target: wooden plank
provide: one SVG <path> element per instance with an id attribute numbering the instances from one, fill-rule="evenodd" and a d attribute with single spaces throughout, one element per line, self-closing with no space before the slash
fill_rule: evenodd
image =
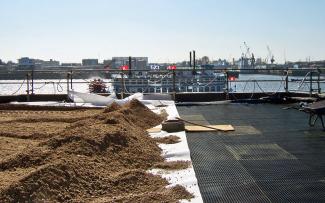
<path id="1" fill-rule="evenodd" d="M 224 131 L 234 131 L 234 127 L 231 125 L 206 125 L 215 129 L 208 128 L 201 126 L 187 125 L 189 126 L 185 126 L 185 130 L 188 132 L 200 132 L 217 131 L 217 130 Z M 147 132 L 150 133 L 157 133 L 161 131 L 161 128 L 160 128 L 154 127 L 156 128 L 147 129 Z"/>
<path id="2" fill-rule="evenodd" d="M 185 130 L 189 132 L 200 132 L 217 131 L 217 130 L 224 131 L 234 131 L 234 127 L 231 125 L 207 125 L 208 127 L 212 127 L 211 128 L 207 128 L 202 126 L 194 126 L 190 125 L 192 126 L 185 126 Z M 214 129 L 210 129 L 213 128 L 216 128 Z"/>
<path id="3" fill-rule="evenodd" d="M 157 133 L 161 131 L 161 128 L 159 128 L 155 127 L 157 128 L 153 128 L 147 129 L 148 134 L 149 133 Z"/>

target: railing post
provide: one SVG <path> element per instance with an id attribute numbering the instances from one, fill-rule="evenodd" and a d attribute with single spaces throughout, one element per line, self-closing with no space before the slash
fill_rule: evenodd
<path id="1" fill-rule="evenodd" d="M 33 96 L 34 92 L 34 66 L 33 66 L 31 74 L 31 93 Z"/>
<path id="2" fill-rule="evenodd" d="M 121 88 L 122 86 L 121 93 L 121 99 L 124 99 L 125 86 L 124 83 L 124 74 L 122 69 L 121 71 Z"/>
<path id="3" fill-rule="evenodd" d="M 288 83 L 289 85 L 288 80 L 288 72 L 289 74 L 288 69 L 284 72 L 286 73 L 285 82 L 285 92 L 288 93 L 289 92 L 288 88 L 289 90 Z"/>
<path id="4" fill-rule="evenodd" d="M 173 98 L 175 102 L 176 96 L 176 73 L 174 69 L 171 71 L 173 71 L 172 76 L 173 74 Z"/>
<path id="5" fill-rule="evenodd" d="M 230 99 L 229 98 L 229 74 L 227 70 L 225 70 L 226 80 L 226 100 Z"/>
<path id="6" fill-rule="evenodd" d="M 71 69 L 70 76 L 70 86 L 71 88 L 69 89 L 73 90 L 73 73 Z"/>
<path id="7" fill-rule="evenodd" d="M 69 95 L 69 87 L 71 86 L 69 86 L 70 72 L 68 72 L 67 75 L 67 79 L 66 83 L 67 87 L 67 98 L 69 98 L 68 93 Z"/>
<path id="8" fill-rule="evenodd" d="M 133 57 L 129 56 L 129 62 L 128 60 L 129 64 L 129 68 L 128 66 L 129 70 L 129 72 L 128 73 L 130 77 L 132 74 L 132 70 L 131 72 L 132 66 L 132 58 Z"/>
<path id="9" fill-rule="evenodd" d="M 29 82 L 30 78 L 29 79 L 30 75 L 28 72 L 26 75 L 26 81 L 27 87 L 26 91 L 27 95 L 27 102 L 31 101 L 30 100 L 30 93 L 29 95 L 30 91 L 30 86 L 29 88 L 30 84 L 30 80 Z"/>
<path id="10" fill-rule="evenodd" d="M 317 77 L 317 82 L 318 94 L 322 93 L 321 92 L 320 81 L 320 76 L 321 72 L 320 69 L 317 69 L 318 76 Z"/>
<path id="11" fill-rule="evenodd" d="M 313 78 L 312 75 L 313 77 L 313 71 L 310 71 L 310 97 L 312 97 L 313 88 L 312 84 L 313 86 L 313 80 L 312 82 Z"/>

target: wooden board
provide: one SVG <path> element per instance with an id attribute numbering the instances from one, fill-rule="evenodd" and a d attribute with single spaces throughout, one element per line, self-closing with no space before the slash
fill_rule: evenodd
<path id="1" fill-rule="evenodd" d="M 201 132 L 216 131 L 218 130 L 223 131 L 234 131 L 234 127 L 231 125 L 206 125 L 213 128 L 217 128 L 216 129 L 206 128 L 207 127 L 197 126 L 192 125 L 190 126 L 185 126 L 185 130 L 188 132 Z"/>
<path id="2" fill-rule="evenodd" d="M 151 128 L 146 130 L 148 131 L 146 132 L 151 133 L 157 133 L 161 131 L 161 128 Z"/>
<path id="3" fill-rule="evenodd" d="M 234 127 L 231 125 L 206 125 L 210 127 L 216 128 L 217 129 L 213 129 L 200 126 L 188 125 L 190 126 L 185 126 L 185 131 L 190 132 L 200 132 L 217 131 L 217 130 L 224 131 L 234 131 Z M 161 128 L 157 128 L 157 127 L 155 128 L 147 129 L 147 132 L 150 133 L 157 133 L 161 131 Z"/>

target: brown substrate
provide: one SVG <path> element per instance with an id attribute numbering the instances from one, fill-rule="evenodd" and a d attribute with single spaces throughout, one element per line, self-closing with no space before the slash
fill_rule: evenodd
<path id="1" fill-rule="evenodd" d="M 11 155 L 18 153 L 25 150 L 27 146 L 28 148 L 32 147 L 38 143 L 37 141 L 26 139 L 19 139 L 7 137 L 1 137 L 0 135 L 0 162 L 4 159 Z"/>
<path id="2" fill-rule="evenodd" d="M 191 163 L 190 161 L 171 161 L 169 162 L 163 162 L 155 164 L 153 168 L 158 168 L 168 170 L 180 170 L 189 168 L 189 167 Z"/>
<path id="3" fill-rule="evenodd" d="M 94 114 L 84 116 L 79 120 L 62 126 L 61 130 L 51 130 L 50 138 L 34 141 L 22 152 L 0 159 L 0 202 L 162 202 L 175 202 L 180 199 L 188 199 L 192 197 L 183 187 L 177 186 L 167 189 L 168 182 L 163 178 L 146 173 L 147 170 L 155 166 L 167 167 L 162 164 L 164 160 L 161 156 L 161 150 L 154 139 L 148 136 L 145 129 L 153 127 L 161 123 L 162 118 L 151 111 L 137 100 L 133 100 L 124 106 L 114 105 Z M 41 120 L 34 125 L 42 125 Z M 43 134 L 46 129 L 40 128 Z"/>
<path id="4" fill-rule="evenodd" d="M 71 107 L 63 106 L 44 106 L 34 105 L 16 104 L 0 104 L 0 110 L 20 110 L 39 111 L 61 111 L 59 112 L 66 111 L 83 110 L 96 109 L 100 109 L 99 107 L 97 108 L 93 108 L 78 106 Z"/>
<path id="5" fill-rule="evenodd" d="M 82 120 L 87 119 L 102 112 L 102 110 L 94 109 L 88 109 L 72 110 L 69 108 L 64 111 L 34 111 L 22 110 L 24 111 L 14 110 L 0 111 L 0 136 L 4 137 L 8 137 L 26 139 L 44 139 L 55 136 L 62 131 L 68 126 L 72 123 Z M 14 108 L 13 106 L 10 108 Z"/>
<path id="6" fill-rule="evenodd" d="M 182 199 L 186 199 L 193 198 L 193 195 L 189 194 L 184 187 L 180 186 L 181 185 L 177 185 L 171 188 L 166 188 L 162 190 L 158 189 L 158 191 L 140 193 L 128 195 L 116 196 L 112 198 L 105 198 L 97 199 L 95 202 L 105 203 L 110 202 L 129 202 L 135 203 L 156 202 L 164 202 L 162 203 L 169 202 L 167 203 L 174 202 L 179 202 L 176 200 Z"/>
<path id="7" fill-rule="evenodd" d="M 179 137 L 174 135 L 169 135 L 171 136 L 164 137 L 160 137 L 154 138 L 155 141 L 162 144 L 175 144 L 180 142 L 180 138 Z"/>
<path id="8" fill-rule="evenodd" d="M 62 131 L 63 129 L 69 125 L 69 123 L 63 122 L 50 122 L 46 121 L 42 122 L 31 122 L 29 121 L 25 122 L 21 121 L 17 122 L 10 121 L 2 125 L 0 123 L 0 136 L 7 137 L 26 139 L 37 139 L 48 138 Z"/>

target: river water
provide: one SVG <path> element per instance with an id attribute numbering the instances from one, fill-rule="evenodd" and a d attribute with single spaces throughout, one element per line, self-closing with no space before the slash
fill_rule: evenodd
<path id="1" fill-rule="evenodd" d="M 230 88 L 232 92 L 247 92 L 251 93 L 262 92 L 284 92 L 285 81 L 284 83 L 285 76 L 272 75 L 254 74 L 240 74 L 238 79 L 230 82 Z M 34 80 L 34 94 L 65 94 L 67 91 L 67 87 L 66 80 L 60 80 L 56 79 L 50 80 Z M 27 85 L 25 80 L 0 80 L 0 95 L 11 95 L 26 94 Z M 310 85 L 308 81 L 301 83 L 302 77 L 289 77 L 289 91 L 309 91 Z M 73 90 L 81 92 L 89 92 L 88 87 L 89 82 L 91 79 L 84 80 L 80 79 L 74 79 L 73 82 Z M 109 91 L 113 90 L 108 80 L 104 78 L 104 82 L 109 86 Z M 320 82 L 321 91 L 325 90 L 325 82 Z M 317 83 L 313 83 L 313 89 L 317 90 Z M 268 81 L 260 81 L 262 80 L 270 80 Z"/>
<path id="2" fill-rule="evenodd" d="M 231 82 L 230 86 L 233 92 L 281 92 L 285 91 L 285 76 L 274 75 L 252 74 L 240 74 L 238 81 Z M 306 92 L 310 91 L 310 87 L 309 78 L 308 78 L 303 82 L 304 77 L 293 76 L 289 76 L 288 81 L 289 91 L 297 91 L 301 92 L 306 91 Z M 318 89 L 317 78 L 313 76 L 314 83 L 311 85 L 315 92 Z M 320 82 L 321 91 L 325 90 L 325 82 Z M 270 80 L 265 82 L 261 80 Z M 320 78 L 323 79 L 325 78 Z"/>

